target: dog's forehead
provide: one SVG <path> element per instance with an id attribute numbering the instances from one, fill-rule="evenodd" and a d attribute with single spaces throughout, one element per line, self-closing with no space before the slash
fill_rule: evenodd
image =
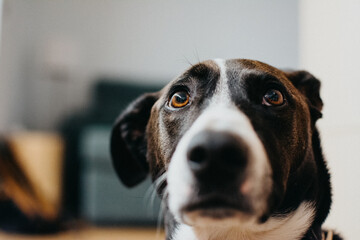
<path id="1" fill-rule="evenodd" d="M 218 59 L 208 60 L 194 65 L 173 81 L 170 85 L 189 81 L 189 79 L 205 82 L 211 81 L 209 86 L 212 84 L 216 84 L 218 80 L 224 78 L 241 80 L 242 79 L 249 74 L 264 75 L 264 74 L 274 76 L 280 80 L 280 81 L 284 81 L 284 75 L 282 71 L 276 68 L 264 63 L 258 61 L 245 59 L 232 59 L 228 60 Z"/>
<path id="2" fill-rule="evenodd" d="M 227 70 L 233 71 L 236 70 L 254 70 L 254 71 L 266 73 L 275 75 L 280 74 L 281 71 L 269 65 L 259 61 L 246 59 L 231 59 L 225 61 L 226 66 Z"/>

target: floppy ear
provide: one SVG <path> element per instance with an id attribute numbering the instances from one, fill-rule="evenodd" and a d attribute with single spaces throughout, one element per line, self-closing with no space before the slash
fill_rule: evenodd
<path id="1" fill-rule="evenodd" d="M 307 98 L 310 109 L 311 115 L 314 121 L 322 117 L 321 110 L 322 112 L 323 105 L 322 98 L 321 100 L 320 93 L 320 88 L 321 84 L 320 81 L 307 71 L 295 71 L 291 72 L 287 72 L 285 73 L 288 78 L 299 91 Z"/>
<path id="2" fill-rule="evenodd" d="M 153 93 L 154 94 L 144 94 L 133 102 L 129 106 L 117 119 L 113 127 L 111 137 L 111 152 L 113 164 L 118 175 L 121 180 L 126 186 L 130 187 L 134 186 L 144 180 L 148 176 L 149 167 L 146 158 L 147 147 L 146 136 L 146 128 L 150 115 L 152 106 L 158 99 L 157 94 Z"/>

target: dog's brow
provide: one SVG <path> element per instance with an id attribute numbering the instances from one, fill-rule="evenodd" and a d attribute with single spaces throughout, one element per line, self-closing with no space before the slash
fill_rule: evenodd
<path id="1" fill-rule="evenodd" d="M 188 76 L 183 76 L 181 77 L 174 82 L 173 87 L 179 85 L 185 85 L 191 82 L 191 78 Z"/>
<path id="2" fill-rule="evenodd" d="M 188 74 L 195 77 L 200 77 L 200 78 L 205 76 L 209 74 L 209 72 L 213 70 L 211 67 L 206 64 L 202 63 L 195 65 L 187 71 Z"/>
<path id="3" fill-rule="evenodd" d="M 173 82 L 173 87 L 171 88 L 181 85 L 195 84 L 199 83 L 202 86 L 206 86 L 212 89 L 216 86 L 216 83 L 220 76 L 220 70 L 216 64 L 212 62 L 209 61 L 208 63 L 204 63 L 198 64 L 190 68 Z"/>

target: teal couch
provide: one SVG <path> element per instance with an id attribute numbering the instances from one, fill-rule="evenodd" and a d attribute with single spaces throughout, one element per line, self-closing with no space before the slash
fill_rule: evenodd
<path id="1" fill-rule="evenodd" d="M 118 114 L 135 98 L 146 92 L 151 92 L 159 90 L 160 86 L 142 86 L 123 82 L 119 79 L 99 79 L 93 88 L 92 100 L 88 107 L 69 116 L 61 124 L 60 129 L 65 141 L 64 177 L 63 186 L 63 219 L 84 219 L 96 224 L 151 225 L 156 224 L 159 216 L 160 200 L 152 193 L 150 180 L 132 189 L 128 189 L 121 184 L 114 171 L 110 157 L 109 144 L 111 127 Z"/>

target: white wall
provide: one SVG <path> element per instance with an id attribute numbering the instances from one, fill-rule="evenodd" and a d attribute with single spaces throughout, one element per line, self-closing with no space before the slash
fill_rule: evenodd
<path id="1" fill-rule="evenodd" d="M 51 129 L 59 117 L 86 102 L 89 83 L 100 74 L 131 77 L 143 83 L 151 79 L 160 82 L 167 82 L 189 66 L 188 60 L 192 63 L 210 58 L 254 58 L 281 67 L 296 67 L 298 62 L 298 10 L 297 1 L 277 0 L 272 1 L 264 0 L 225 0 L 221 1 L 211 0 L 151 0 L 86 0 L 59 0 L 55 1 L 41 0 L 5 0 L 6 12 L 4 17 L 3 44 L 6 48 L 1 55 L 3 59 L 1 76 L 10 84 L 8 93 L 11 91 L 10 112 L 6 127 L 19 124 L 40 129 Z M 55 62 L 59 65 L 65 65 L 65 81 L 51 80 L 52 70 L 48 63 Z"/>
<path id="2" fill-rule="evenodd" d="M 339 1 L 333 0 L 302 0 L 300 4 L 300 66 L 309 70 L 322 80 L 322 95 L 325 105 L 323 118 L 320 123 L 324 149 L 331 170 L 334 189 L 334 205 L 326 225 L 337 229 L 348 239 L 359 239 L 360 213 L 360 113 L 359 91 L 360 87 L 359 67 L 360 45 L 360 1 L 344 0 Z"/>

